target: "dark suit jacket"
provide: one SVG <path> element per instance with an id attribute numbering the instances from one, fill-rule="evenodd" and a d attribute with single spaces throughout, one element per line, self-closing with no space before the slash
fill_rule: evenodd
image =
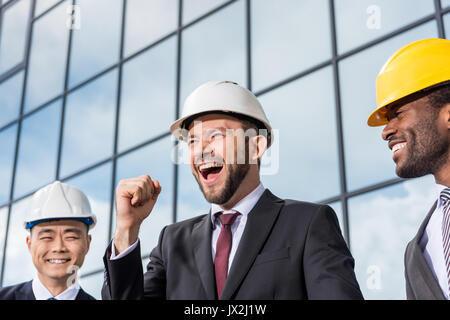
<path id="1" fill-rule="evenodd" d="M 405 270 L 406 286 L 407 300 L 445 300 L 444 296 L 438 282 L 424 257 L 422 249 L 420 246 L 420 242 L 430 218 L 437 206 L 437 201 L 433 206 L 422 223 L 416 236 L 408 243 L 405 254 Z"/>
<path id="2" fill-rule="evenodd" d="M 268 189 L 263 194 L 248 216 L 247 223 L 232 264 L 220 299 L 363 299 L 354 272 L 354 261 L 342 236 L 335 213 L 329 206 L 289 200 L 282 200 L 273 195 Z M 211 246 L 212 224 L 208 214 L 165 227 L 160 234 L 158 246 L 152 250 L 146 273 L 143 272 L 139 247 L 121 259 L 109 261 L 110 246 L 104 257 L 105 269 L 105 281 L 102 291 L 103 299 L 207 299 L 217 299 Z"/>
<path id="3" fill-rule="evenodd" d="M 2 288 L 0 288 L 0 300 L 36 300 L 32 290 L 32 280 L 27 282 L 21 283 L 17 285 L 10 286 Z M 88 294 L 82 289 L 80 288 L 79 292 L 75 300 L 97 300 Z"/>

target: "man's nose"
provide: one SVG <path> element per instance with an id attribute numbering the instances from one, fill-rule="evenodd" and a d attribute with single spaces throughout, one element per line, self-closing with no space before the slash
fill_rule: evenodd
<path id="1" fill-rule="evenodd" d="M 56 252 L 63 252 L 67 251 L 67 248 L 64 240 L 63 237 L 59 236 L 56 236 L 53 242 L 53 246 L 52 250 Z"/>
<path id="2" fill-rule="evenodd" d="M 390 136 L 391 136 L 397 131 L 394 125 L 394 121 L 392 120 L 390 120 L 386 126 L 384 128 L 382 132 L 382 139 L 388 141 Z"/>

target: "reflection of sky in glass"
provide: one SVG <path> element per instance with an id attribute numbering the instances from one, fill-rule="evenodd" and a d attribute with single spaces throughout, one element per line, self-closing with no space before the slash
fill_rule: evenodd
<path id="1" fill-rule="evenodd" d="M 436 23 L 432 21 L 377 45 L 340 62 L 341 99 L 342 103 L 345 156 L 348 188 L 351 190 L 395 177 L 394 165 L 391 153 L 386 144 L 381 138 L 382 127 L 369 127 L 366 123 L 368 117 L 375 108 L 376 104 L 375 78 L 385 61 L 397 50 L 408 43 L 422 38 L 435 37 L 437 32 Z"/>
<path id="2" fill-rule="evenodd" d="M 328 204 L 335 212 L 338 219 L 339 224 L 343 238 L 344 236 L 344 226 L 342 208 L 342 204 L 340 201 L 336 201 L 338 202 L 335 202 Z"/>
<path id="3" fill-rule="evenodd" d="M 355 271 L 362 291 L 366 299 L 405 299 L 404 260 L 404 254 L 407 244 L 416 234 L 422 221 L 437 198 L 433 176 L 427 176 L 420 179 L 412 180 L 390 187 L 353 198 L 349 199 L 350 233 L 351 249 L 356 262 Z M 370 277 L 372 272 L 369 266 L 374 266 L 380 270 L 381 289 L 377 290 L 371 284 Z"/>
<path id="4" fill-rule="evenodd" d="M 450 40 L 450 13 L 446 14 L 443 18 L 444 20 L 445 32 L 446 38 Z M 449 4 L 450 2 L 450 0 L 449 0 Z"/>
<path id="5" fill-rule="evenodd" d="M 6 233 L 6 226 L 8 210 L 8 207 L 4 207 L 0 209 L 0 261 L 2 261 L 4 252 L 3 253 L 5 237 Z M 0 273 L 2 269 L 1 263 L 0 264 Z"/>
<path id="6" fill-rule="evenodd" d="M 152 43 L 170 33 L 176 30 L 178 18 L 178 0 L 129 0 L 127 3 L 125 37 L 125 54 L 126 56 Z"/>
<path id="7" fill-rule="evenodd" d="M 44 12 L 45 10 L 49 9 L 52 5 L 56 4 L 59 0 L 36 0 L 36 3 L 35 16 L 37 16 Z"/>
<path id="8" fill-rule="evenodd" d="M 245 78 L 245 34 L 244 19 L 245 13 L 243 0 L 233 4 L 223 10 L 190 27 L 183 32 L 182 43 L 181 102 L 183 102 L 189 93 L 197 87 L 205 82 L 212 80 L 232 80 L 244 86 L 246 85 Z"/>
<path id="9" fill-rule="evenodd" d="M 206 13 L 212 10 L 222 4 L 226 2 L 226 0 L 189 0 L 183 2 L 183 24 L 186 24 Z"/>
<path id="10" fill-rule="evenodd" d="M 172 223 L 173 183 L 173 163 L 171 159 L 171 152 L 173 145 L 169 137 L 167 137 L 118 159 L 117 166 L 117 185 L 120 180 L 148 174 L 151 178 L 159 181 L 162 187 L 162 191 L 152 212 L 143 223 L 140 230 L 141 250 L 141 254 L 148 254 L 156 246 L 161 229 L 165 226 Z"/>
<path id="11" fill-rule="evenodd" d="M 448 8 L 446 7 L 450 6 L 450 0 L 441 0 L 441 7 L 444 8 Z"/>
<path id="12" fill-rule="evenodd" d="M 64 2 L 44 16 L 36 21 L 33 26 L 33 35 L 29 65 L 29 70 L 27 82 L 27 90 L 25 104 L 25 112 L 37 106 L 62 93 L 64 86 L 67 44 L 69 31 L 66 26 L 66 21 L 68 17 L 66 10 L 68 3 Z"/>
<path id="13" fill-rule="evenodd" d="M 119 58 L 120 37 L 121 25 L 116 22 L 121 21 L 122 4 L 122 0 L 78 0 L 80 16 L 80 29 L 74 28 L 72 32 L 72 43 L 71 60 L 69 78 L 69 88 L 117 62 Z"/>
<path id="14" fill-rule="evenodd" d="M 12 176 L 13 165 L 17 131 L 17 125 L 14 125 L 5 130 L 0 131 L 0 144 L 1 148 L 0 157 L 0 205 L 7 202 L 9 199 L 11 185 L 10 184 Z"/>
<path id="15" fill-rule="evenodd" d="M 14 199 L 23 195 L 47 184 L 54 180 L 56 172 L 57 152 L 58 148 L 61 108 L 61 100 L 59 100 L 42 110 L 24 119 L 22 127 L 19 149 L 19 153 L 14 194 Z"/>
<path id="16" fill-rule="evenodd" d="M 426 15 L 434 12 L 433 0 L 357 0 L 340 0 L 335 2 L 336 22 L 338 49 L 340 54 L 381 36 L 412 22 Z"/>
<path id="17" fill-rule="evenodd" d="M 104 277 L 103 272 L 101 272 L 85 277 L 83 277 L 79 279 L 79 283 L 82 289 L 89 294 L 98 300 L 101 300 L 101 291 L 103 283 Z M 81 272 L 81 277 L 83 274 L 83 272 Z"/>
<path id="18" fill-rule="evenodd" d="M 311 0 L 303 1 L 293 0 L 283 1 L 282 5 L 276 0 L 264 1 L 253 1 L 251 6 L 252 12 L 252 58 L 253 68 L 252 81 L 254 91 L 263 88 L 303 70 L 313 65 L 331 58 L 330 24 L 328 0 Z"/>
<path id="19" fill-rule="evenodd" d="M 31 197 L 26 198 L 13 204 L 10 219 L 6 252 L 5 255 L 6 259 L 5 260 L 4 279 L 2 285 L 5 286 L 11 285 L 30 280 L 35 276 L 36 270 L 32 262 L 32 259 L 26 244 L 26 238 L 29 233 L 24 228 L 23 223 L 28 216 L 31 205 Z"/>
<path id="20" fill-rule="evenodd" d="M 123 65 L 123 75 L 120 114 L 119 129 L 119 151 L 121 151 L 158 135 L 169 131 L 169 127 L 175 116 L 175 112 L 176 38 L 172 37 L 164 42 Z"/>
<path id="21" fill-rule="evenodd" d="M 274 175 L 265 175 L 261 177 L 265 186 L 278 196 L 284 198 L 292 198 L 298 200 L 320 200 L 339 194 L 339 176 L 334 95 L 332 79 L 332 71 L 329 67 L 261 96 L 260 101 L 273 128 L 279 131 L 279 156 L 271 155 L 271 161 L 279 161 L 279 171 Z M 271 148 L 276 147 L 275 143 Z"/>
<path id="22" fill-rule="evenodd" d="M 19 73 L 5 81 L 0 84 L 0 106 L 1 112 L 0 123 L 0 127 L 1 127 L 19 116 L 20 105 L 21 101 L 23 78 L 23 72 L 19 72 Z"/>
<path id="23" fill-rule="evenodd" d="M 67 96 L 63 141 L 61 173 L 62 177 L 67 175 L 112 155 L 114 138 L 114 127 L 116 103 L 117 71 L 113 70 Z"/>
<path id="24" fill-rule="evenodd" d="M 92 212 L 96 215 L 97 223 L 95 227 L 89 231 L 92 237 L 90 248 L 81 270 L 82 274 L 103 268 L 103 263 L 102 258 L 109 241 L 108 236 L 109 229 L 111 182 L 111 163 L 108 163 L 86 173 L 64 182 L 82 190 L 88 198 L 91 206 Z"/>
<path id="25" fill-rule="evenodd" d="M 0 73 L 2 73 L 13 67 L 23 61 L 24 57 L 26 40 L 27 26 L 30 10 L 31 1 L 27 0 L 21 0 L 16 3 L 5 10 L 3 13 L 1 29 L 0 48 Z"/>

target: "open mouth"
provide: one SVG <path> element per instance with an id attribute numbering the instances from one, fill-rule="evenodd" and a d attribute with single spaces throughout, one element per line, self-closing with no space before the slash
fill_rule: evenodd
<path id="1" fill-rule="evenodd" d="M 66 263 L 70 261 L 72 259 L 68 258 L 66 259 L 46 259 L 46 263 L 47 262 L 51 264 L 57 265 L 61 265 Z"/>
<path id="2" fill-rule="evenodd" d="M 392 150 L 393 156 L 394 157 L 400 153 L 402 149 L 403 150 L 405 148 L 407 143 L 406 142 L 402 142 L 400 143 L 396 143 L 396 144 L 392 146 Z"/>
<path id="3" fill-rule="evenodd" d="M 208 184 L 215 182 L 220 175 L 223 169 L 223 164 L 222 164 L 215 162 L 210 162 L 206 163 L 203 163 L 198 166 L 198 170 L 205 183 Z"/>

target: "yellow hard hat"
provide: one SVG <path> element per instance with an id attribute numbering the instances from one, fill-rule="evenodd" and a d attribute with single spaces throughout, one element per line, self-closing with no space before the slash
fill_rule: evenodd
<path id="1" fill-rule="evenodd" d="M 376 79 L 377 108 L 369 117 L 367 121 L 369 126 L 378 126 L 387 124 L 388 122 L 386 115 L 388 106 L 392 103 L 409 95 L 422 90 L 450 80 L 450 40 L 442 39 L 423 39 L 409 44 L 396 51 L 387 61 L 381 69 Z"/>

